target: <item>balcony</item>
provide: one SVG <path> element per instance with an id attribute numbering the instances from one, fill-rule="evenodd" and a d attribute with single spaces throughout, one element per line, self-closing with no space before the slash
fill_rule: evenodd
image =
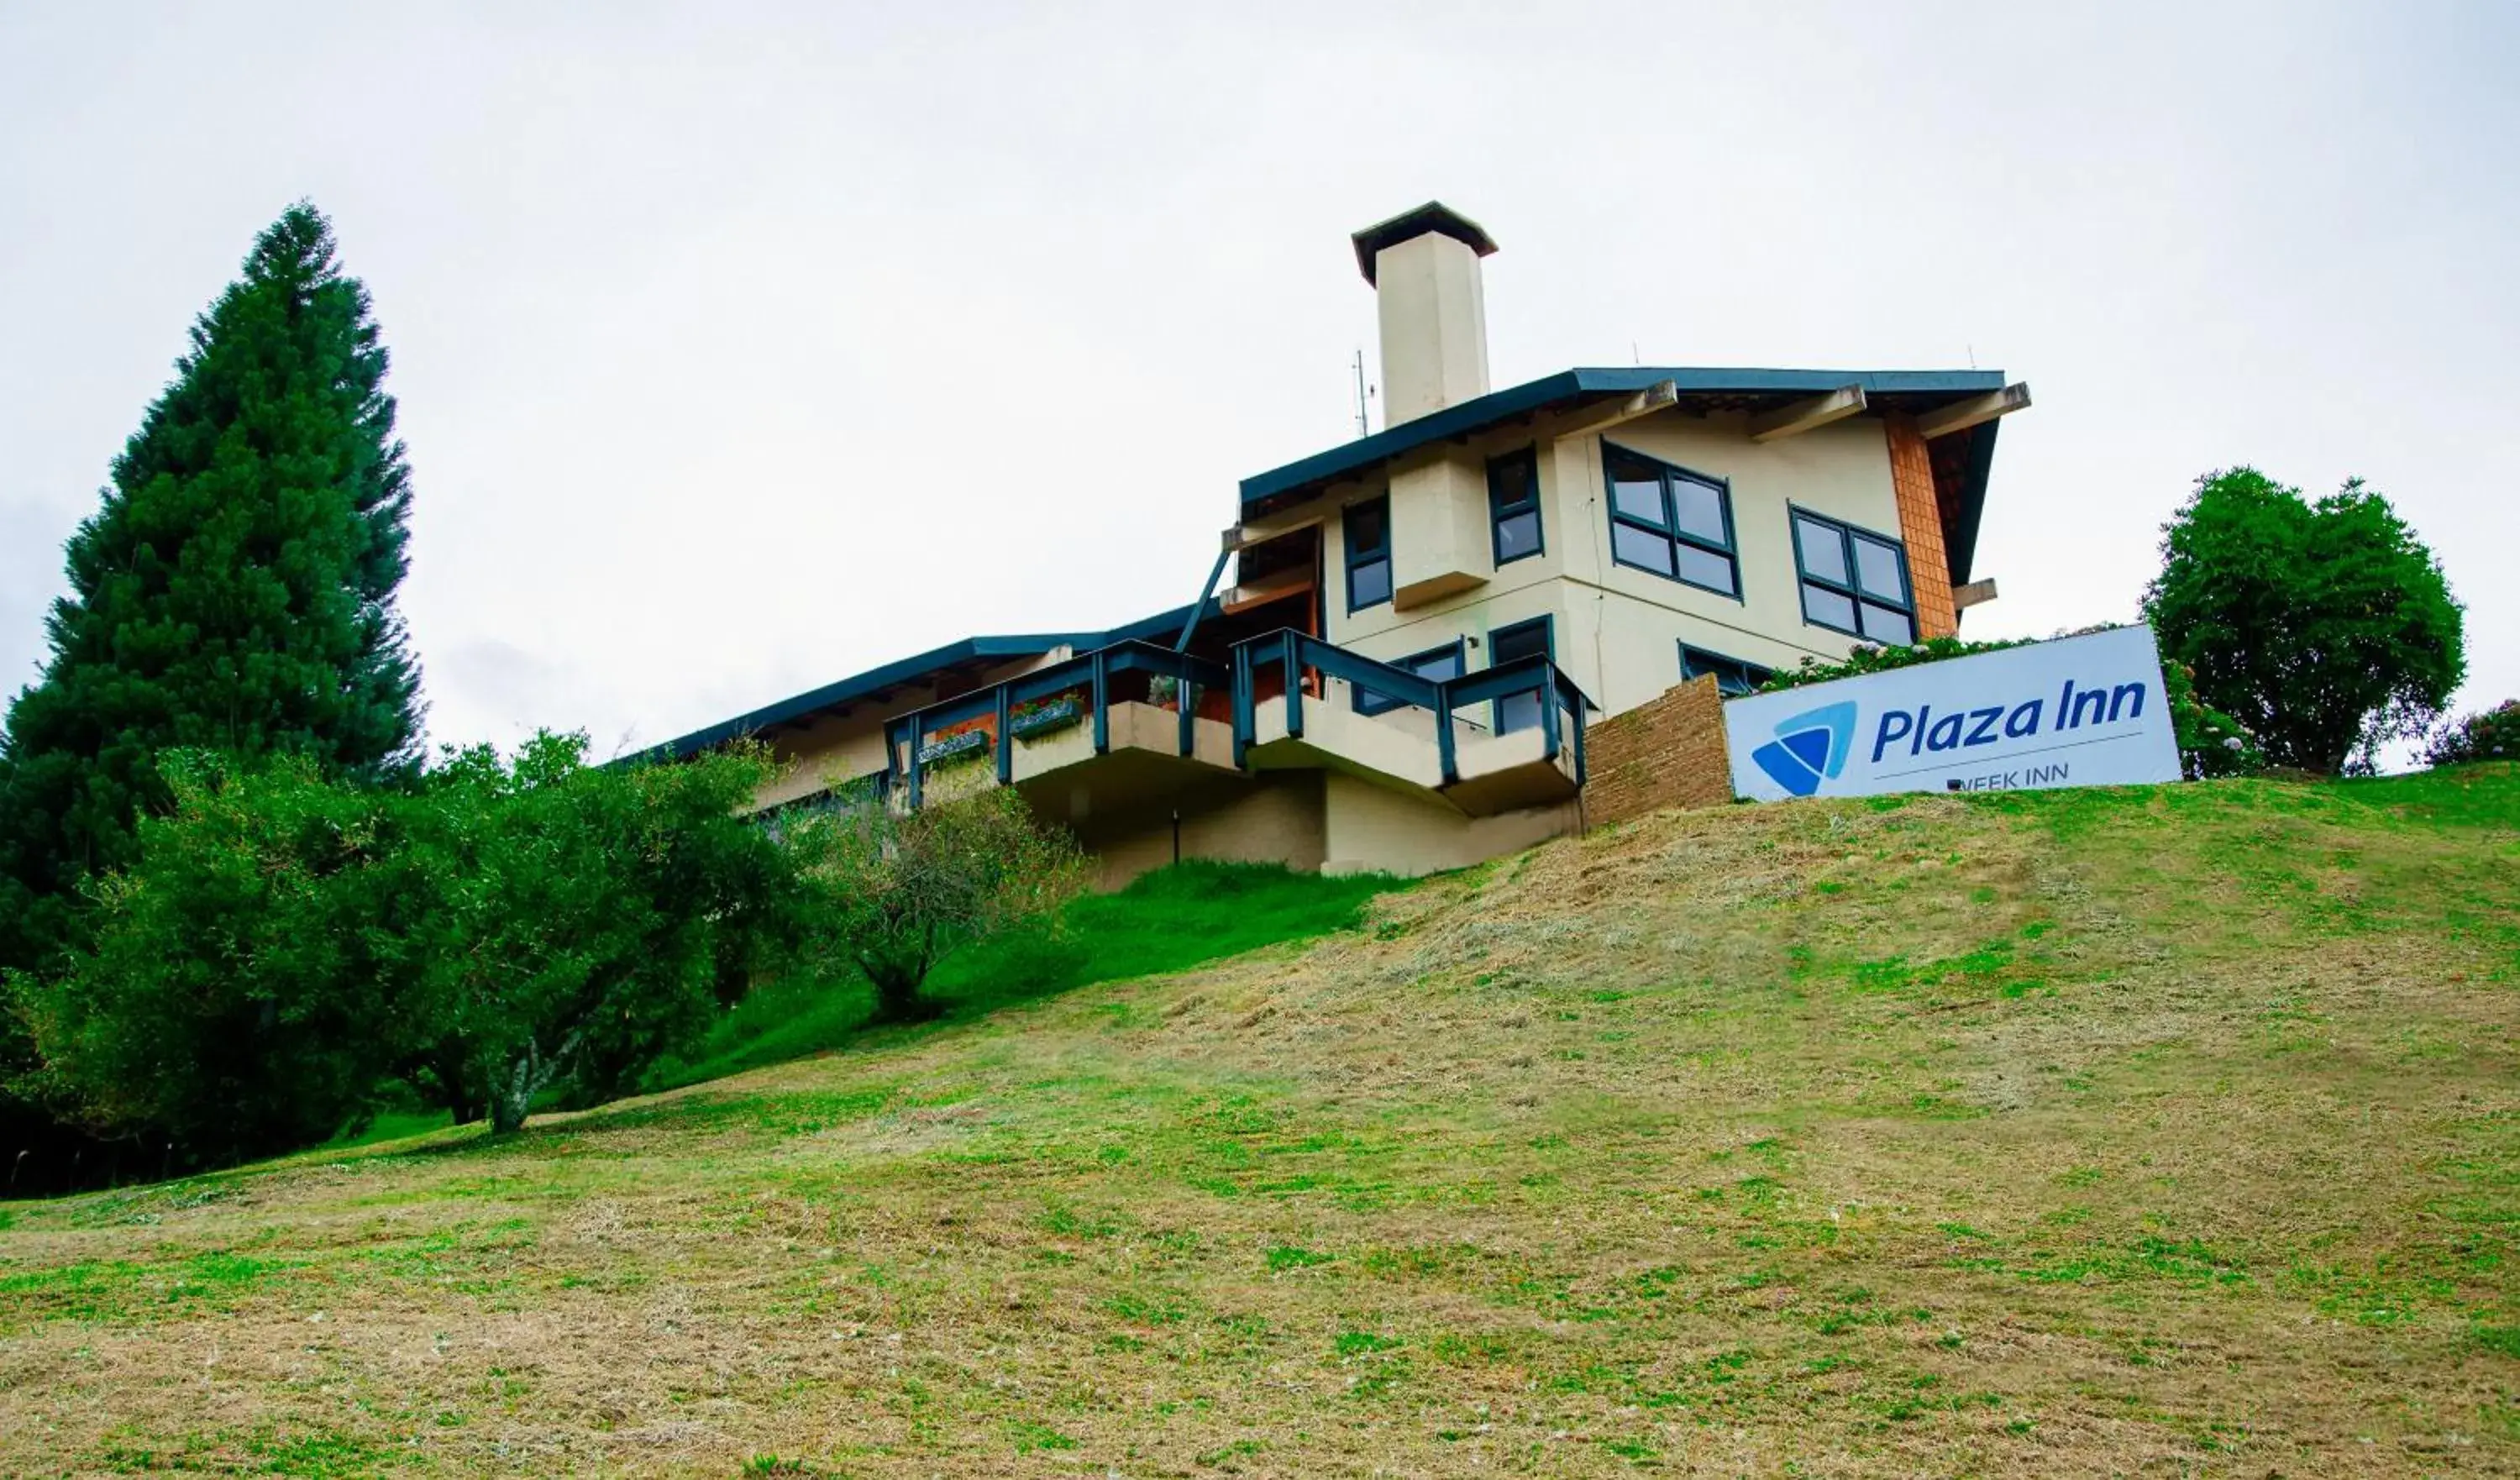
<path id="1" fill-rule="evenodd" d="M 1544 656 L 1518 659 L 1452 680 L 1430 680 L 1293 631 L 1282 631 L 1240 643 L 1234 650 L 1234 759 L 1246 771 L 1321 766 L 1439 797 L 1467 816 L 1478 817 L 1562 801 L 1574 795 L 1584 782 L 1583 717 L 1590 705 L 1575 685 Z M 1501 699 L 1539 695 L 1535 725 L 1498 733 L 1489 721 Z M 1369 693 L 1395 706 L 1368 715 L 1355 703 L 1358 693 Z"/>
<path id="2" fill-rule="evenodd" d="M 895 803 L 910 808 L 993 785 L 1024 785 L 1058 776 L 1071 783 L 1105 781 L 1122 784 L 1130 795 L 1155 800 L 1220 777 L 1238 775 L 1233 763 L 1231 677 L 1224 666 L 1151 644 L 1128 641 L 904 715 L 888 728 L 887 746 Z"/>
<path id="3" fill-rule="evenodd" d="M 914 808 L 994 786 L 1019 785 L 1051 816 L 1105 816 L 1195 806 L 1269 771 L 1325 768 L 1437 799 L 1472 818 L 1565 801 L 1584 785 L 1583 695 L 1542 656 L 1519 659 L 1453 680 L 1429 680 L 1290 629 L 1237 643 L 1230 667 L 1141 641 L 1114 645 L 902 716 L 886 734 L 893 805 Z M 1492 722 L 1506 699 L 1538 695 L 1541 702 L 1516 708 L 1537 722 L 1497 734 Z M 1370 693 L 1391 707 L 1368 715 L 1354 699 Z"/>

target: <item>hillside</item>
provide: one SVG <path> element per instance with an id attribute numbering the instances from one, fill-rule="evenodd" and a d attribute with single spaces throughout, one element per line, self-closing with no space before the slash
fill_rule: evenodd
<path id="1" fill-rule="evenodd" d="M 2507 768 L 2376 782 L 1795 804 L 1663 816 L 1374 898 L 1365 927 L 1169 975 L 1096 984 L 930 1031 L 858 1036 L 841 1051 L 532 1127 L 506 1145 L 455 1131 L 186 1182 L 0 1210 L 0 1470 L 29 1472 L 1354 1475 L 1473 1472 L 2442 1474 L 2520 1469 L 2520 772 Z"/>

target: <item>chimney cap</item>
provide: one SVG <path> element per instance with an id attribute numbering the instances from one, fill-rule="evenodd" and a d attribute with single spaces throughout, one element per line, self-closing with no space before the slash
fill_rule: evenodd
<path id="1" fill-rule="evenodd" d="M 1480 257 L 1496 252 L 1498 245 L 1479 225 L 1438 202 L 1430 202 L 1351 235 L 1360 270 L 1370 286 L 1376 282 L 1375 255 L 1382 249 L 1432 232 L 1445 235 L 1469 247 Z"/>

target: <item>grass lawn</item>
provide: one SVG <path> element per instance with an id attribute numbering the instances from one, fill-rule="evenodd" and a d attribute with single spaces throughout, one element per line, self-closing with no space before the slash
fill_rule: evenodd
<path id="1" fill-rule="evenodd" d="M 1366 901 L 1398 885 L 1384 875 L 1338 877 L 1299 875 L 1277 866 L 1191 861 L 1145 875 L 1113 894 L 1087 896 L 1066 907 L 1055 935 L 1025 935 L 967 948 L 941 962 L 922 990 L 945 1005 L 947 1022 L 969 1020 L 1012 1005 L 1094 983 L 1179 969 L 1266 945 L 1294 942 L 1358 925 Z M 729 1012 L 690 1063 L 668 1061 L 652 1076 L 651 1090 L 675 1088 L 843 1046 L 866 1026 L 874 1010 L 874 990 L 860 978 L 836 983 L 800 980 L 754 993 Z"/>
<path id="2" fill-rule="evenodd" d="M 1404 889 L 1287 909 L 1242 934 L 1198 924 L 1183 879 L 1104 902 L 1091 960 L 959 963 L 952 1021 L 864 1033 L 831 997 L 748 1008 L 687 1074 L 836 1044 L 836 1051 L 533 1126 L 504 1143 L 447 1130 L 158 1187 L 0 1207 L 0 1473 L 106 1472 L 933 1475 L 1741 1474 L 2491 1474 L 2520 1465 L 2520 777 L 2507 765 L 2417 778 L 1738 807 L 1656 818 Z"/>

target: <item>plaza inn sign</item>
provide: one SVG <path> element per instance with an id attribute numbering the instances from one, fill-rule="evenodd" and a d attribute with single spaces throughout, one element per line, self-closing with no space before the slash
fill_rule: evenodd
<path id="1" fill-rule="evenodd" d="M 1757 800 L 1917 790 L 1977 790 L 2140 784 L 2179 780 L 2180 762 L 2155 642 L 2149 627 L 2135 625 L 1731 700 L 1724 711 L 1734 791 Z"/>

